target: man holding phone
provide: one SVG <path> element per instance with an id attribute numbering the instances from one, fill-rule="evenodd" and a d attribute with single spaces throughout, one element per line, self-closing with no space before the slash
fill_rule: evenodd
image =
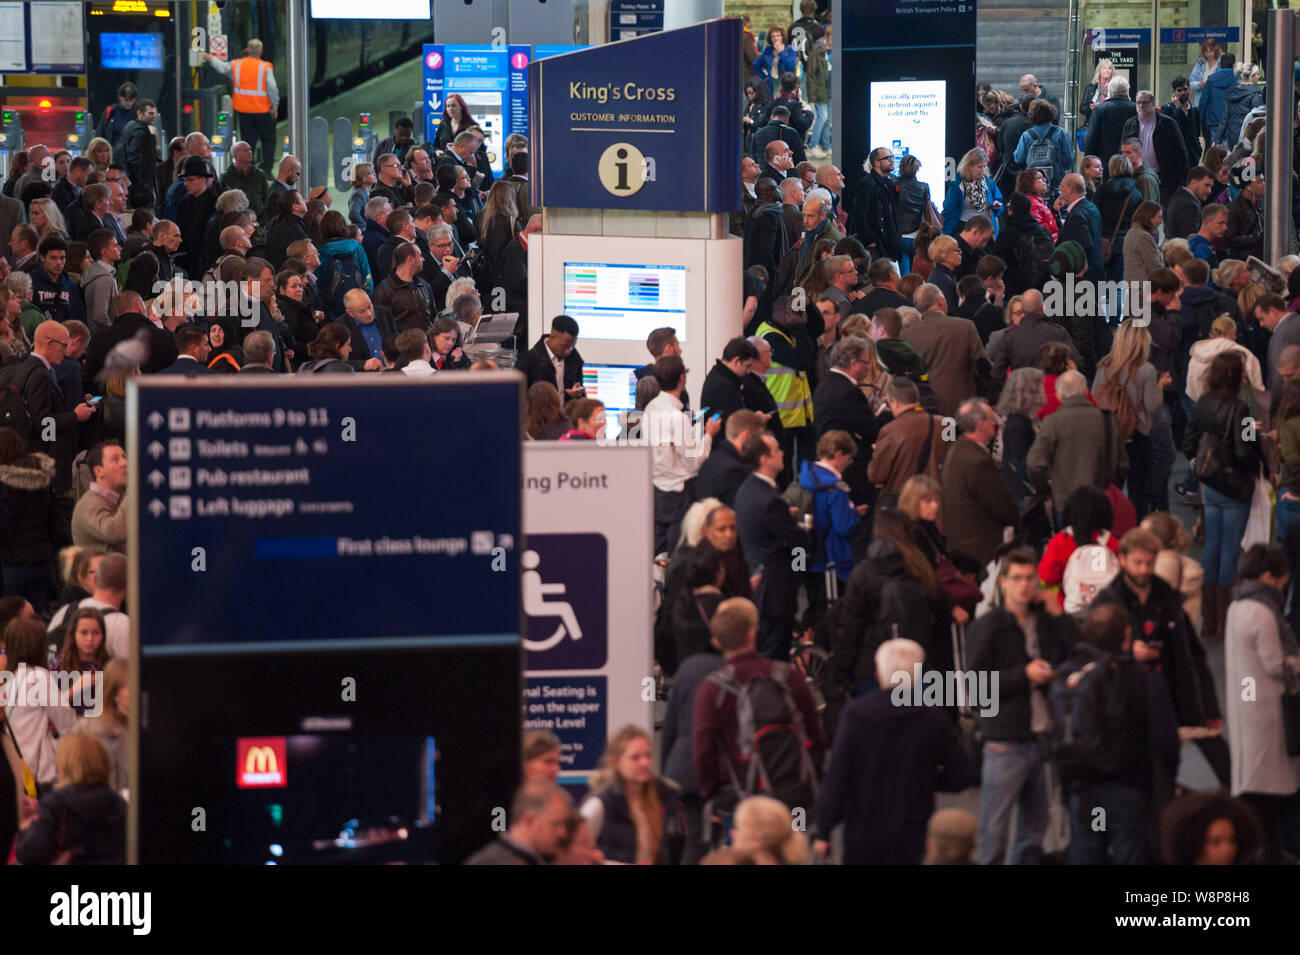
<path id="1" fill-rule="evenodd" d="M 1017 809 L 1017 829 L 1012 847 L 1012 864 L 1037 864 L 1042 858 L 1042 843 L 1049 819 L 1050 804 L 1045 775 L 1051 717 L 1046 691 L 1058 664 L 1066 659 L 1080 636 L 1076 624 L 1062 612 L 1057 596 L 1041 591 L 1035 551 L 1017 547 L 1000 561 L 997 582 L 1001 605 L 976 620 L 968 634 L 970 670 L 991 672 L 994 700 L 978 702 L 983 745 L 979 853 L 979 864 L 1002 864 L 1006 856 L 1009 824 L 1013 809 Z"/>
<path id="2" fill-rule="evenodd" d="M 1196 637 L 1183 610 L 1181 594 L 1154 572 L 1156 558 L 1161 548 L 1160 539 L 1143 528 L 1132 528 L 1121 537 L 1119 548 L 1121 574 L 1097 594 L 1093 604 L 1118 603 L 1127 611 L 1133 635 L 1131 655 L 1151 670 L 1164 674 L 1180 725 L 1218 730 L 1223 724 L 1212 675 L 1209 671 L 1201 641 Z M 1223 786 L 1230 784 L 1230 767 L 1227 747 L 1222 736 L 1212 735 L 1195 740 Z"/>
<path id="3" fill-rule="evenodd" d="M 652 449 L 652 480 L 654 487 L 654 554 L 672 553 L 676 548 L 683 518 L 694 499 L 695 477 L 711 452 L 713 436 L 720 430 L 722 415 L 707 408 L 700 413 L 709 415 L 701 433 L 684 408 L 682 397 L 685 393 L 687 370 L 680 355 L 668 354 L 655 361 L 654 375 L 662 391 L 646 405 L 642 428 Z"/>

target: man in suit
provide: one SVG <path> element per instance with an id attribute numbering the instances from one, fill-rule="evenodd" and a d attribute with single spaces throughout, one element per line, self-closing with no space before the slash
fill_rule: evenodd
<path id="1" fill-rule="evenodd" d="M 258 330 L 250 333 L 245 339 L 242 348 L 244 356 L 244 365 L 237 374 L 252 375 L 275 374 L 271 365 L 274 355 L 274 346 L 271 334 L 266 331 Z"/>
<path id="2" fill-rule="evenodd" d="M 804 554 L 810 554 L 813 543 L 811 534 L 796 523 L 789 507 L 779 494 L 776 481 L 784 467 L 784 454 L 779 443 L 771 434 L 765 432 L 749 437 L 741 452 L 741 458 L 752 471 L 735 494 L 735 509 L 742 552 L 751 571 L 761 577 L 754 597 L 759 613 L 758 650 L 764 657 L 774 660 L 788 660 L 801 575 L 794 568 L 795 548 L 801 548 Z"/>
<path id="3" fill-rule="evenodd" d="M 470 277 L 470 270 L 464 259 L 455 257 L 454 229 L 449 225 L 444 223 L 434 227 L 430 233 L 430 252 L 438 266 L 434 272 L 430 284 L 435 313 L 442 311 L 446 305 L 446 296 L 451 284 L 456 278 Z"/>
<path id="4" fill-rule="evenodd" d="M 540 381 L 554 385 L 560 393 L 562 403 L 570 399 L 583 397 L 585 393 L 582 383 L 583 358 L 575 349 L 579 328 L 577 322 L 567 315 L 558 315 L 552 320 L 550 333 L 540 339 L 523 357 L 517 366 L 525 375 L 529 387 Z"/>
<path id="5" fill-rule="evenodd" d="M 796 241 L 803 231 L 802 210 L 806 197 L 806 193 L 801 179 L 797 176 L 790 176 L 780 182 L 779 187 L 781 201 L 780 210 L 788 241 L 786 249 Z"/>
<path id="6" fill-rule="evenodd" d="M 1096 282 L 1105 278 L 1105 266 L 1101 251 L 1101 216 L 1097 206 L 1086 197 L 1082 176 L 1073 173 L 1064 177 L 1056 204 L 1064 220 L 1059 235 L 1059 242 L 1074 241 L 1083 249 L 1088 266 L 1087 280 Z"/>
<path id="7" fill-rule="evenodd" d="M 66 216 L 71 205 L 79 199 L 89 173 L 93 168 L 93 162 L 85 156 L 79 156 L 72 159 L 69 166 L 67 175 L 59 180 L 55 185 L 49 197 Z"/>
<path id="8" fill-rule="evenodd" d="M 292 155 L 285 155 L 281 160 L 276 179 L 272 181 L 266 192 L 266 202 L 263 212 L 263 221 L 267 221 L 275 216 L 279 211 L 278 199 L 281 194 L 295 188 L 302 171 L 302 162 Z"/>
<path id="9" fill-rule="evenodd" d="M 784 140 L 774 140 L 768 143 L 762 155 L 763 158 L 759 173 L 759 178 L 768 178 L 778 184 L 784 179 L 792 175 L 796 165 L 793 151 L 788 143 Z"/>
<path id="10" fill-rule="evenodd" d="M 86 241 L 92 231 L 102 228 L 109 228 L 107 222 L 111 193 L 109 186 L 103 183 L 95 183 L 82 190 L 80 201 L 70 206 L 67 212 L 67 222 L 70 239 L 74 241 Z"/>
<path id="11" fill-rule="evenodd" d="M 18 228 L 26 224 L 26 213 L 21 201 L 0 194 L 0 254 L 16 269 L 21 269 L 24 265 L 38 261 L 35 255 L 37 240 L 34 228 L 31 232 L 30 239 L 21 250 L 15 243 Z"/>
<path id="12" fill-rule="evenodd" d="M 848 484 L 853 501 L 858 504 L 867 503 L 874 499 L 874 486 L 867 476 L 873 445 L 881 427 L 892 418 L 887 414 L 882 418 L 874 414 L 859 385 L 870 369 L 868 344 L 856 336 L 849 336 L 835 343 L 830 352 L 830 369 L 818 385 L 813 397 L 815 422 L 819 437 L 831 430 L 843 431 L 852 437 L 858 448 L 857 454 L 843 472 L 843 480 Z"/>
<path id="13" fill-rule="evenodd" d="M 1278 368 L 1279 360 L 1284 349 L 1291 345 L 1300 345 L 1300 316 L 1289 310 L 1285 301 L 1281 296 L 1271 293 L 1262 297 L 1256 305 L 1256 315 L 1260 325 L 1271 333 L 1268 345 L 1266 374 L 1268 388 L 1275 396 L 1279 394 L 1283 383 L 1282 375 Z"/>
<path id="14" fill-rule="evenodd" d="M 366 204 L 364 214 L 366 221 L 362 241 L 363 248 L 366 253 L 374 283 L 380 282 L 386 276 L 378 272 L 378 259 L 379 251 L 390 235 L 387 225 L 387 220 L 393 209 L 391 201 L 386 197 L 374 196 Z"/>
<path id="15" fill-rule="evenodd" d="M 1188 238 L 1200 230 L 1201 225 L 1202 209 L 1213 188 L 1215 181 L 1213 173 L 1204 166 L 1196 165 L 1188 172 L 1185 185 L 1179 186 L 1171 195 L 1166 206 L 1163 219 L 1166 238 Z"/>
<path id="16" fill-rule="evenodd" d="M 176 330 L 175 335 L 178 354 L 177 360 L 170 366 L 161 370 L 159 374 L 175 374 L 189 377 L 214 374 L 206 363 L 210 350 L 206 334 L 198 325 L 184 325 Z"/>
<path id="17" fill-rule="evenodd" d="M 44 321 L 37 327 L 30 355 L 21 363 L 6 370 L 3 380 L 5 384 L 13 384 L 23 392 L 32 427 L 29 451 L 41 451 L 51 456 L 55 463 L 55 472 L 51 485 L 56 494 L 60 496 L 71 488 L 72 463 L 76 450 L 77 426 L 92 416 L 95 408 L 82 400 L 83 395 L 65 395 L 57 384 L 54 367 L 62 361 L 71 341 L 70 332 L 58 321 Z M 54 425 L 54 440 L 45 440 L 47 420 Z"/>
<path id="18" fill-rule="evenodd" d="M 347 362 L 357 371 L 374 371 L 382 369 L 385 365 L 383 346 L 385 341 L 395 339 L 398 333 L 388 308 L 375 306 L 364 289 L 351 289 L 344 294 L 345 313 L 339 320 L 350 332 L 351 353 Z"/>
<path id="19" fill-rule="evenodd" d="M 792 166 L 804 162 L 806 157 L 803 145 L 803 138 L 791 123 L 790 109 L 785 105 L 779 104 L 773 107 L 769 115 L 769 122 L 755 132 L 752 146 L 754 159 L 767 155 L 769 163 L 771 158 L 767 151 L 768 145 L 778 140 L 784 142 L 790 147 L 793 159 Z"/>
<path id="20" fill-rule="evenodd" d="M 989 448 L 999 429 L 997 417 L 984 399 L 971 399 L 960 404 L 956 418 L 958 439 L 948 451 L 944 462 L 941 479 L 948 548 L 974 557 L 981 566 L 987 565 L 1003 541 L 1005 526 L 1020 527 L 1020 515 L 1015 497 L 1003 481 L 999 465 L 993 461 Z"/>
<path id="21" fill-rule="evenodd" d="M 1123 128 L 1121 141 L 1135 138 L 1141 141 L 1143 164 L 1157 174 L 1160 184 L 1161 203 L 1165 203 L 1177 188 L 1183 184 L 1189 168 L 1189 159 L 1183 134 L 1175 120 L 1157 109 L 1154 93 L 1141 89 L 1137 95 L 1136 114 L 1126 121 Z"/>
<path id="22" fill-rule="evenodd" d="M 946 315 L 944 294 L 937 286 L 926 283 L 918 289 L 915 299 L 917 308 L 922 314 L 922 319 L 903 329 L 901 338 L 916 350 L 924 360 L 937 399 L 940 415 L 953 415 L 962 401 L 977 396 L 976 374 L 989 365 L 976 328 L 969 320 Z"/>
<path id="23" fill-rule="evenodd" d="M 1199 162 L 1203 152 L 1200 139 L 1201 117 L 1199 109 L 1191 104 L 1191 93 L 1188 78 L 1180 75 L 1175 77 L 1172 82 L 1173 99 L 1161 108 L 1161 112 L 1174 120 L 1177 124 L 1183 137 L 1189 163 L 1194 164 Z"/>
<path id="24" fill-rule="evenodd" d="M 1136 115 L 1137 109 L 1130 97 L 1130 90 L 1128 80 L 1118 74 L 1110 80 L 1107 90 L 1108 98 L 1094 108 L 1088 123 L 1084 146 L 1084 153 L 1102 157 L 1103 173 L 1108 176 L 1107 163 L 1111 156 L 1117 154 L 1124 135 L 1123 130 L 1127 122 Z"/>
<path id="25" fill-rule="evenodd" d="M 751 436 L 762 433 L 769 419 L 767 415 L 744 408 L 731 414 L 726 421 L 723 440 L 714 440 L 713 452 L 701 467 L 696 479 L 695 494 L 697 500 L 714 498 L 733 508 L 736 493 L 749 474 L 750 469 L 741 458 L 742 449 Z"/>

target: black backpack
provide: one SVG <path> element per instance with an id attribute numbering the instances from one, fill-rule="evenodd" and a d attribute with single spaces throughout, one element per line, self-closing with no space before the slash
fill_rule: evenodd
<path id="1" fill-rule="evenodd" d="M 0 376 L 0 427 L 12 428 L 23 440 L 25 445 L 29 451 L 34 450 L 36 433 L 25 392 L 27 382 L 34 368 L 19 380 L 16 370 L 12 371 L 8 369 Z M 14 365 L 13 370 L 21 366 Z"/>
<path id="2" fill-rule="evenodd" d="M 1118 660 L 1110 654 L 1095 650 L 1072 658 L 1061 666 L 1048 691 L 1053 721 L 1050 744 L 1052 757 L 1063 780 L 1085 782 L 1111 778 L 1133 764 L 1138 754 L 1139 730 L 1142 714 L 1130 714 L 1124 691 L 1124 675 Z"/>
<path id="3" fill-rule="evenodd" d="M 494 286 L 498 271 L 497 263 L 494 258 L 480 245 L 465 255 L 465 259 L 470 271 L 470 275 L 481 294 L 488 295 Z"/>
<path id="4" fill-rule="evenodd" d="M 347 291 L 362 287 L 362 281 L 356 261 L 349 252 L 333 252 L 324 261 L 323 280 L 320 284 L 320 291 L 330 316 L 337 319 L 346 312 L 344 298 Z"/>
<path id="5" fill-rule="evenodd" d="M 1021 233 L 1017 241 L 1017 258 L 1029 288 L 1042 288 L 1049 276 L 1049 264 L 1055 248 L 1049 234 L 1044 231 L 1030 229 Z"/>
<path id="6" fill-rule="evenodd" d="M 740 762 L 746 767 L 744 780 L 738 775 L 732 754 L 723 751 L 721 758 L 730 776 L 732 791 L 728 794 L 737 802 L 749 796 L 769 795 L 783 802 L 788 807 L 805 809 L 810 822 L 814 814 L 818 793 L 817 777 L 810 754 L 809 741 L 801 712 L 795 702 L 787 681 L 789 664 L 775 662 L 770 675 L 756 675 L 743 684 L 739 682 L 733 665 L 729 664 L 707 677 L 723 691 L 718 696 L 719 707 L 728 696 L 734 697 Z M 735 807 L 732 803 L 718 808 L 728 809 Z"/>

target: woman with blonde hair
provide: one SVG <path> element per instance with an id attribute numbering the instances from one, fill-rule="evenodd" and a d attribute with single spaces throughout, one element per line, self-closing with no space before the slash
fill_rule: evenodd
<path id="1" fill-rule="evenodd" d="M 0 287 L 0 361 L 7 365 L 21 360 L 27 356 L 30 351 L 30 345 L 23 327 L 18 317 L 22 310 L 23 298 L 7 287 Z"/>
<path id="2" fill-rule="evenodd" d="M 984 150 L 977 148 L 966 151 L 957 167 L 958 174 L 949 188 L 944 201 L 942 216 L 944 235 L 955 236 L 960 229 L 961 224 L 978 215 L 983 215 L 991 220 L 996 238 L 1003 197 L 1000 190 L 988 172 L 988 157 Z"/>
<path id="3" fill-rule="evenodd" d="M 1108 95 L 1108 85 L 1115 73 L 1114 62 L 1108 58 L 1103 58 L 1097 62 L 1092 79 L 1085 89 L 1080 107 L 1079 113 L 1085 124 L 1089 121 L 1092 112 L 1096 105 L 1104 101 Z"/>
<path id="4" fill-rule="evenodd" d="M 100 137 L 94 137 L 88 144 L 84 154 L 95 164 L 95 169 L 101 173 L 106 173 L 113 160 L 112 155 L 112 147 L 107 139 Z"/>
<path id="5" fill-rule="evenodd" d="M 56 788 L 44 795 L 36 806 L 25 806 L 16 847 L 17 862 L 22 865 L 68 864 L 89 865 L 121 865 L 125 863 L 126 833 L 126 803 L 110 786 L 113 762 L 100 739 L 85 733 L 73 732 L 60 739 L 55 750 L 58 783 Z"/>
<path id="6" fill-rule="evenodd" d="M 50 235 L 56 235 L 66 240 L 69 236 L 64 216 L 52 200 L 48 198 L 33 199 L 29 207 L 30 224 L 37 230 L 38 240 L 43 240 Z"/>
<path id="7" fill-rule="evenodd" d="M 1092 387 L 1097 406 L 1103 410 L 1121 411 L 1127 403 L 1136 414 L 1136 425 L 1130 436 L 1126 436 L 1126 449 L 1130 466 L 1127 479 L 1127 495 L 1134 506 L 1139 520 L 1151 510 L 1152 489 L 1148 487 L 1154 464 L 1151 434 L 1153 413 L 1163 405 L 1163 390 L 1173 382 L 1170 372 L 1159 373 L 1150 361 L 1151 336 L 1149 332 L 1130 319 L 1124 321 L 1116 331 L 1111 350 L 1098 364 Z"/>
<path id="8" fill-rule="evenodd" d="M 741 801 L 736 807 L 733 818 L 732 847 L 739 853 L 748 853 L 758 865 L 797 865 L 808 864 L 810 857 L 809 843 L 805 834 L 795 828 L 791 811 L 779 800 L 766 796 L 753 796 Z"/>
<path id="9" fill-rule="evenodd" d="M 1209 338 L 1195 342 L 1190 349 L 1185 392 L 1193 403 L 1205 393 L 1207 375 L 1214 357 L 1224 351 L 1230 351 L 1239 354 L 1244 364 L 1244 383 L 1254 393 L 1245 399 L 1260 408 L 1260 397 L 1267 398 L 1259 359 L 1245 347 L 1236 342 L 1237 325 L 1231 316 L 1225 313 L 1211 322 Z M 1264 411 L 1268 410 L 1268 400 L 1261 403 Z"/>
<path id="10" fill-rule="evenodd" d="M 129 768 L 127 750 L 127 739 L 129 728 L 129 661 L 125 658 L 112 658 L 104 665 L 101 684 L 102 702 L 101 712 L 97 715 L 83 717 L 77 725 L 76 732 L 85 732 L 98 738 L 109 754 L 113 767 L 110 783 L 112 790 L 124 795 L 129 787 Z"/>
<path id="11" fill-rule="evenodd" d="M 1159 248 L 1166 268 L 1174 269 L 1196 257 L 1191 251 L 1187 240 L 1183 238 L 1172 238 L 1165 241 Z"/>
<path id="12" fill-rule="evenodd" d="M 653 769 L 652 742 L 649 734 L 638 726 L 626 725 L 611 737 L 598 769 L 589 778 L 589 794 L 578 810 L 587 821 L 599 849 L 609 861 L 626 864 L 676 864 L 682 847 L 684 827 L 678 788 L 673 782 L 656 777 Z"/>

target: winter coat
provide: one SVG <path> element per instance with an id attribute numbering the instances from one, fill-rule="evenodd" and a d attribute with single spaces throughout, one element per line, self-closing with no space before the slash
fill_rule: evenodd
<path id="1" fill-rule="evenodd" d="M 999 705 L 996 712 L 981 713 L 980 730 L 986 741 L 1029 741 L 1032 737 L 1032 686 L 1025 671 L 1030 659 L 1025 647 L 1025 634 L 1013 615 L 1005 609 L 994 608 L 976 619 L 970 626 L 967 636 L 968 668 L 977 672 L 997 672 Z M 1040 609 L 1032 610 L 1035 620 L 1040 658 L 1055 666 L 1066 659 L 1080 636 L 1074 621 L 1066 615 L 1053 616 Z"/>
<path id="2" fill-rule="evenodd" d="M 71 785 L 55 789 L 40 799 L 37 820 L 20 834 L 16 846 L 17 861 L 22 865 L 42 865 L 50 863 L 60 851 L 72 852 L 71 864 L 90 865 L 125 865 L 127 803 L 106 784 L 93 787 Z M 63 843 L 59 843 L 60 828 L 64 830 Z"/>
<path id="3" fill-rule="evenodd" d="M 1112 254 L 1121 253 L 1133 216 L 1143 200 L 1132 177 L 1112 177 L 1098 188 L 1094 201 L 1101 213 L 1103 241 L 1112 239 Z"/>
<path id="4" fill-rule="evenodd" d="M 920 643 L 926 652 L 926 669 L 951 669 L 952 655 L 948 624 L 951 606 L 945 595 L 935 596 L 926 591 L 920 580 L 907 572 L 902 552 L 888 539 L 877 539 L 870 544 L 864 559 L 854 567 L 832 628 L 832 647 L 824 688 L 829 697 L 838 698 L 851 688 L 855 679 L 876 679 L 875 654 L 880 643 L 897 635 Z"/>
<path id="5" fill-rule="evenodd" d="M 41 453 L 26 454 L 11 465 L 0 466 L 0 491 L 6 499 L 9 518 L 6 534 L 0 548 L 5 565 L 38 565 L 48 563 L 54 557 L 55 547 L 51 523 L 52 505 L 51 483 L 55 469 L 53 458 Z"/>
<path id="6" fill-rule="evenodd" d="M 1282 601 L 1278 592 L 1256 580 L 1244 580 L 1235 585 L 1225 624 L 1225 656 L 1227 717 L 1225 722 L 1231 763 L 1231 792 L 1234 797 L 1244 793 L 1291 795 L 1300 787 L 1300 757 L 1287 756 L 1281 698 L 1286 689 L 1284 671 L 1289 666 L 1293 674 L 1300 669 L 1300 649 L 1282 613 Z M 1254 694 L 1243 702 L 1245 691 L 1245 686 Z"/>
<path id="7" fill-rule="evenodd" d="M 1246 115 L 1253 109 L 1261 105 L 1264 101 L 1263 91 L 1258 84 L 1239 84 L 1227 91 L 1221 120 L 1214 137 L 1216 141 L 1232 144 L 1236 144 L 1240 137 Z"/>
<path id="8" fill-rule="evenodd" d="M 1033 483 L 1040 486 L 1049 481 L 1056 508 L 1061 509 L 1071 494 L 1081 486 L 1091 485 L 1103 488 L 1118 482 L 1117 473 L 1127 472 L 1128 460 L 1118 426 L 1112 421 L 1110 448 L 1105 447 L 1105 414 L 1094 407 L 1086 396 L 1074 396 L 1064 399 L 1056 411 L 1045 418 L 1027 456 L 1027 466 Z"/>
<path id="9" fill-rule="evenodd" d="M 945 196 L 942 210 L 943 228 L 944 234 L 954 236 L 960 231 L 961 223 L 969 218 L 964 188 L 965 182 L 958 176 L 950 185 Z M 995 238 L 999 229 L 1000 208 L 995 211 L 994 204 L 1003 202 L 1003 195 L 996 182 L 986 174 L 984 180 L 987 191 L 988 206 L 981 212 L 991 220 Z"/>
<path id="10" fill-rule="evenodd" d="M 1229 338 L 1210 338 L 1196 342 L 1191 346 L 1186 385 L 1186 394 L 1194 402 L 1198 401 L 1204 392 L 1206 384 L 1205 376 L 1207 375 L 1214 357 L 1223 351 L 1232 350 L 1242 355 L 1245 362 L 1245 378 L 1251 389 L 1261 392 L 1265 390 L 1259 360 L 1248 350 Z"/>
<path id="11" fill-rule="evenodd" d="M 1156 242 L 1154 234 L 1141 226 L 1125 229 L 1122 244 L 1122 251 L 1124 266 L 1123 281 L 1128 282 L 1139 282 L 1148 280 L 1151 274 L 1164 265 L 1163 256 Z"/>
<path id="12" fill-rule="evenodd" d="M 836 576 L 842 581 L 848 581 L 855 562 L 849 539 L 861 519 L 850 498 L 848 485 L 820 464 L 805 460 L 802 465 L 799 480 L 800 486 L 813 495 L 814 532 L 817 539 L 824 542 L 818 559 L 808 567 L 808 572 L 819 573 L 824 571 L 828 562 L 835 562 Z"/>
<path id="13" fill-rule="evenodd" d="M 1218 70 L 1206 78 L 1202 91 L 1197 103 L 1201 113 L 1207 137 L 1207 145 L 1219 139 L 1217 135 L 1222 126 L 1227 94 L 1237 85 L 1234 70 L 1220 66 Z"/>

